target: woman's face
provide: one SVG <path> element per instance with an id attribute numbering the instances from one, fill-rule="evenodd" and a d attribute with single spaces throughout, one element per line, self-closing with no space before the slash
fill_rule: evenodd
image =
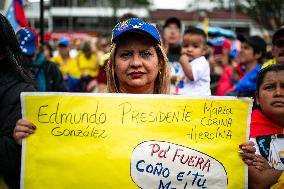
<path id="1" fill-rule="evenodd" d="M 119 88 L 121 92 L 126 93 L 153 93 L 155 81 L 157 77 L 159 69 L 158 58 L 156 51 L 151 40 L 146 36 L 133 33 L 121 40 L 121 44 L 117 46 L 115 57 L 115 73 L 118 79 L 119 83 Z"/>
<path id="2" fill-rule="evenodd" d="M 272 119 L 275 117 L 279 117 L 279 116 L 283 117 L 284 113 L 284 71 L 279 71 L 277 72 L 273 71 L 269 71 L 271 72 L 267 72 L 259 89 L 259 91 L 257 97 L 257 104 L 260 105 L 262 112 L 264 113 Z"/>

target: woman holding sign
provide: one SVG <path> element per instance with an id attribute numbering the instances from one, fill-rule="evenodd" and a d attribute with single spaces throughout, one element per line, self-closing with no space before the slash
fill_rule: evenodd
<path id="1" fill-rule="evenodd" d="M 156 27 L 138 18 L 132 18 L 128 20 L 120 22 L 115 26 L 113 30 L 111 54 L 107 69 L 107 78 L 108 92 L 113 93 L 123 93 L 146 94 L 168 94 L 170 81 L 168 64 L 166 56 L 161 46 L 161 38 Z M 29 121 L 21 119 L 17 123 L 14 132 L 14 138 L 20 146 L 22 142 L 22 139 L 35 132 L 35 125 Z"/>
<path id="2" fill-rule="evenodd" d="M 109 63 L 107 69 L 107 78 L 108 92 L 115 93 L 153 94 L 169 94 L 169 70 L 166 56 L 161 46 L 161 37 L 156 27 L 138 18 L 132 18 L 128 20 L 120 22 L 114 27 L 112 35 L 112 45 Z"/>
<path id="3" fill-rule="evenodd" d="M 258 105 L 258 109 L 254 110 L 252 114 L 250 129 L 250 135 L 252 142 L 248 142 L 242 145 L 241 148 L 245 153 L 242 154 L 244 160 L 249 166 L 249 184 L 251 188 L 270 188 L 277 180 L 283 171 L 284 169 L 284 92 L 284 64 L 276 64 L 262 69 L 258 74 L 257 81 L 257 85 L 256 100 Z M 256 148 L 252 146 L 256 143 Z"/>
<path id="4" fill-rule="evenodd" d="M 20 48 L 16 37 L 12 27 L 4 16 L 0 13 L 0 117 L 1 121 L 0 128 L 0 174 L 4 179 L 9 188 L 13 189 L 15 188 L 19 188 L 20 172 L 20 148 L 15 142 L 12 136 L 13 132 L 16 122 L 21 116 L 20 93 L 24 91 L 35 91 L 31 84 L 31 79 L 25 70 L 22 66 L 22 62 L 23 62 Z M 0 188 L 5 188 L 1 182 L 2 179 L 0 178 Z"/>
<path id="5" fill-rule="evenodd" d="M 124 93 L 147 94 L 168 94 L 170 81 L 169 78 L 169 69 L 166 56 L 161 46 L 161 37 L 156 27 L 138 18 L 131 18 L 131 19 L 124 21 L 118 23 L 113 29 L 112 44 L 110 58 L 107 69 L 107 78 L 108 92 L 113 93 Z M 21 140 L 34 132 L 36 127 L 30 121 L 20 119 L 17 123 L 14 133 L 14 138 L 21 146 Z"/>
<path id="6" fill-rule="evenodd" d="M 113 29 L 111 53 L 107 69 L 107 78 L 108 92 L 113 93 L 123 93 L 146 94 L 168 94 L 170 81 L 169 78 L 169 69 L 166 56 L 161 46 L 161 37 L 156 27 L 138 18 L 132 18 L 128 20 L 119 22 Z M 21 140 L 34 132 L 36 127 L 30 121 L 19 119 L 14 132 L 14 138 L 21 146 Z"/>

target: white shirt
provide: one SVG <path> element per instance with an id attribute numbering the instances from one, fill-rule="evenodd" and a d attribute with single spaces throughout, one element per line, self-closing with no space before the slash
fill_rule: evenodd
<path id="1" fill-rule="evenodd" d="M 269 151 L 268 161 L 270 165 L 271 166 L 276 169 L 279 170 L 284 170 L 284 138 L 278 138 L 277 135 L 272 135 L 271 138 L 270 146 Z M 254 142 L 256 145 L 255 144 L 256 150 L 256 154 L 260 154 L 260 152 L 259 148 L 261 148 L 261 146 L 258 146 L 258 145 L 255 138 L 251 138 L 250 140 Z"/>
<path id="2" fill-rule="evenodd" d="M 206 60 L 204 56 L 200 56 L 202 57 L 197 58 L 190 62 L 191 66 L 192 66 L 192 70 L 194 81 L 190 81 L 182 70 L 181 69 L 180 78 L 184 82 L 184 86 L 180 85 L 178 89 L 178 94 L 200 96 L 209 96 L 211 95 L 210 84 L 210 69 L 208 61 Z"/>

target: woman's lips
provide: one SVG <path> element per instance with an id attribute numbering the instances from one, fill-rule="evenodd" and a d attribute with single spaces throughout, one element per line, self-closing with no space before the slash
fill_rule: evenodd
<path id="1" fill-rule="evenodd" d="M 146 73 L 142 72 L 132 72 L 128 74 L 133 78 L 140 78 L 141 77 Z"/>
<path id="2" fill-rule="evenodd" d="M 284 106 L 284 101 L 275 101 L 271 103 L 273 106 Z"/>

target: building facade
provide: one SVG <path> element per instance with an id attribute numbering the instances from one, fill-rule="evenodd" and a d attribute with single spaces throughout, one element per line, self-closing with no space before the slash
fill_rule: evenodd
<path id="1" fill-rule="evenodd" d="M 44 13 L 45 21 L 45 27 L 47 32 L 81 32 L 109 34 L 111 30 L 114 26 L 116 22 L 117 17 L 119 17 L 126 13 L 130 12 L 134 13 L 140 17 L 144 18 L 149 16 L 149 9 L 146 7 L 140 7 L 133 3 L 133 1 L 123 0 L 117 1 L 116 9 L 115 10 L 108 0 L 52 0 L 45 2 L 45 9 Z M 39 18 L 39 3 L 32 3 L 27 6 L 26 10 L 26 14 L 31 25 L 32 26 L 38 28 Z"/>
<path id="2" fill-rule="evenodd" d="M 150 6 L 138 6 L 132 2 L 134 0 L 120 0 L 114 5 L 110 3 L 115 1 L 105 0 L 44 0 L 44 17 L 45 33 L 63 32 L 90 33 L 95 34 L 110 35 L 112 29 L 116 23 L 117 18 L 126 13 L 132 13 L 142 18 L 145 18 L 162 26 L 166 18 L 173 16 L 179 18 L 182 22 L 183 29 L 190 25 L 199 26 L 203 24 L 204 18 L 208 18 L 209 22 L 209 26 L 220 27 L 233 30 L 237 33 L 241 33 L 246 35 L 259 34 L 259 28 L 252 19 L 247 16 L 234 12 L 213 9 L 201 10 L 201 6 L 195 7 L 190 5 L 183 10 L 155 9 Z M 31 26 L 40 29 L 40 2 L 29 3 L 27 0 L 25 4 L 26 15 Z M 0 8 L 4 6 L 2 2 Z"/>

